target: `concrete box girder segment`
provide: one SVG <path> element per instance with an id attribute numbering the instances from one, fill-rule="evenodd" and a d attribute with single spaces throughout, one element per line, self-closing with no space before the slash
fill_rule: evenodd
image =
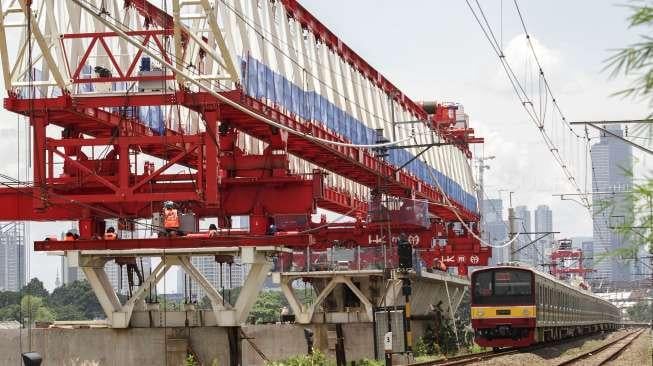
<path id="1" fill-rule="evenodd" d="M 292 311 L 295 315 L 295 322 L 302 324 L 326 322 L 330 323 L 369 322 L 373 321 L 373 312 L 375 307 L 405 305 L 405 298 L 401 290 L 402 282 L 400 274 L 393 272 L 389 278 L 384 277 L 384 270 L 351 270 L 345 271 L 285 272 L 272 274 L 273 282 L 279 283 Z M 451 318 L 459 306 L 470 281 L 466 278 L 442 272 L 428 272 L 422 271 L 409 273 L 413 290 L 411 298 L 411 308 L 414 316 L 428 316 L 435 311 L 439 311 Z M 339 308 L 335 311 L 320 309 L 327 297 L 332 294 L 338 285 L 343 285 L 350 289 L 360 302 L 361 306 L 360 310 L 344 309 Z M 320 285 L 316 288 L 317 296 L 313 304 L 305 304 L 300 301 L 293 290 L 292 283 L 299 279 Z M 381 291 L 378 295 L 374 295 L 373 287 Z"/>
<path id="2" fill-rule="evenodd" d="M 245 322 L 272 266 L 268 258 L 272 254 L 278 253 L 284 249 L 272 247 L 259 247 L 199 248 L 192 250 L 185 249 L 173 250 L 141 249 L 131 250 L 101 250 L 58 252 L 58 254 L 67 256 L 71 265 L 80 267 L 85 274 L 107 317 L 107 326 L 114 328 L 129 328 L 133 313 L 140 307 L 144 308 L 145 295 L 150 287 L 158 284 L 172 266 L 179 266 L 201 286 L 206 293 L 211 303 L 212 310 L 216 325 L 229 327 L 238 326 Z M 192 263 L 191 256 L 206 256 L 220 254 L 239 255 L 243 264 L 249 264 L 251 269 L 246 279 L 235 305 L 225 304 L 218 291 Z M 133 295 L 125 304 L 121 303 L 112 286 L 104 269 L 106 263 L 110 260 L 117 257 L 137 257 L 139 256 L 160 257 L 161 261 L 152 272 L 135 291 Z"/>
<path id="3" fill-rule="evenodd" d="M 289 275 L 279 277 L 280 286 L 292 310 L 296 317 L 296 322 L 302 324 L 308 324 L 312 322 L 316 311 L 326 298 L 339 284 L 347 286 L 359 300 L 363 306 L 364 318 L 362 321 L 373 322 L 373 305 L 365 295 L 352 281 L 352 277 L 361 276 L 360 274 L 329 272 L 331 276 L 328 283 L 319 293 L 315 301 L 309 305 L 301 303 L 297 298 L 292 289 L 292 282 L 300 277 Z M 311 275 L 309 271 L 308 275 Z"/>

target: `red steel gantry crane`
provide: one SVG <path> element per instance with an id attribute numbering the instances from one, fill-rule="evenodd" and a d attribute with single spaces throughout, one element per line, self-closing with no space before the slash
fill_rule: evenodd
<path id="1" fill-rule="evenodd" d="M 483 141 L 473 136 L 461 107 L 444 103 L 415 103 L 294 0 L 192 1 L 176 0 L 159 7 L 146 0 L 107 1 L 71 0 L 57 6 L 47 1 L 17 0 L 3 10 L 0 37 L 0 54 L 5 90 L 4 108 L 25 117 L 31 127 L 33 179 L 29 182 L 14 182 L 0 189 L 0 220 L 78 220 L 81 240 L 68 242 L 37 241 L 34 248 L 40 251 L 109 250 L 193 250 L 204 247 L 270 247 L 320 250 L 337 245 L 376 247 L 392 242 L 388 238 L 405 232 L 428 267 L 438 258 L 465 275 L 468 266 L 485 265 L 491 252 L 477 240 L 479 215 L 473 193 L 469 144 Z M 117 219 L 128 229 L 138 220 L 152 217 L 167 199 L 181 203 L 181 209 L 200 218 L 217 218 L 223 234 L 215 238 L 193 236 L 172 238 L 165 237 L 109 241 L 93 239 L 104 230 L 104 219 Z M 357 219 L 350 223 L 310 222 L 318 207 Z M 250 216 L 250 231 L 230 230 L 232 216 Z M 275 222 L 279 230 L 271 235 L 266 229 Z M 385 145 L 381 133 L 394 141 Z"/>

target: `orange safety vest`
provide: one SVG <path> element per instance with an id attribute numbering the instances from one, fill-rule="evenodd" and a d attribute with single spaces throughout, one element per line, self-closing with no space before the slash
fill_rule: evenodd
<path id="1" fill-rule="evenodd" d="M 117 239 L 117 235 L 114 233 L 105 233 L 104 236 L 104 240 L 115 240 Z"/>
<path id="2" fill-rule="evenodd" d="M 65 236 L 64 239 L 64 241 L 73 241 L 75 240 L 74 236 Z"/>
<path id="3" fill-rule="evenodd" d="M 176 209 L 164 209 L 164 227 L 167 229 L 178 229 L 180 226 L 179 220 L 178 213 Z"/>

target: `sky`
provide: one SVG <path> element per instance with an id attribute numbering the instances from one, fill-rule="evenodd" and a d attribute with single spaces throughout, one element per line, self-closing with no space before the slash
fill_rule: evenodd
<path id="1" fill-rule="evenodd" d="M 464 1 L 422 0 L 405 1 L 373 0 L 302 0 L 302 4 L 354 50 L 414 100 L 435 100 L 462 103 L 478 136 L 485 137 L 485 144 L 473 148 L 477 155 L 496 156 L 485 175 L 487 197 L 508 199 L 508 192 L 512 190 L 513 206 L 525 205 L 532 209 L 544 203 L 552 208 L 554 231 L 561 231 L 557 237 L 592 236 L 592 223 L 587 210 L 574 202 L 561 200 L 553 194 L 573 192 L 572 187 L 565 184 L 561 169 L 555 165 L 539 133 L 520 105 L 496 57 Z M 519 3 L 540 60 L 559 104 L 569 120 L 642 118 L 648 114 L 646 103 L 610 96 L 628 84 L 623 78 L 611 79 L 604 70 L 604 60 L 616 49 L 637 40 L 638 31 L 626 29 L 627 9 L 613 1 L 581 0 L 572 1 L 558 0 L 540 1 L 528 0 Z M 480 1 L 510 63 L 530 91 L 537 87 L 532 60 L 512 2 L 507 0 Z M 19 146 L 16 137 L 17 118 L 5 111 L 0 111 L 4 124 L 0 126 L 0 156 L 13 157 L 25 151 L 25 138 Z M 49 289 L 53 289 L 60 258 L 33 252 L 30 247 L 30 277 L 39 277 Z M 67 229 L 71 223 L 30 223 L 30 237 L 32 241 Z M 0 172 L 16 176 L 19 169 L 15 159 L 2 159 L 0 163 Z M 636 173 L 651 170 L 650 162 L 639 156 Z M 174 289 L 175 275 L 171 273 L 166 291 Z"/>

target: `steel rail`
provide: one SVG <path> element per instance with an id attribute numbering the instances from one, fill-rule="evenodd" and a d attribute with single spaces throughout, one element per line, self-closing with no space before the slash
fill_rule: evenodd
<path id="1" fill-rule="evenodd" d="M 595 365 L 600 366 L 614 359 L 622 352 L 631 345 L 633 341 L 639 337 L 646 329 L 639 330 L 636 330 L 625 335 L 615 340 L 569 359 L 556 364 L 556 366 L 564 366 L 573 365 L 579 362 L 602 353 L 602 352 L 611 348 L 615 348 L 609 356 Z"/>
<path id="2" fill-rule="evenodd" d="M 463 355 L 437 360 L 423 361 L 409 364 L 405 366 L 445 366 L 464 365 L 476 363 L 498 357 L 519 353 L 527 353 L 544 348 L 563 344 L 575 341 L 595 335 L 598 333 L 591 333 L 582 336 L 562 339 L 552 342 L 539 343 L 531 346 L 519 348 L 508 348 L 497 351 L 490 351 Z M 625 337 L 633 334 L 634 332 L 624 336 Z"/>

